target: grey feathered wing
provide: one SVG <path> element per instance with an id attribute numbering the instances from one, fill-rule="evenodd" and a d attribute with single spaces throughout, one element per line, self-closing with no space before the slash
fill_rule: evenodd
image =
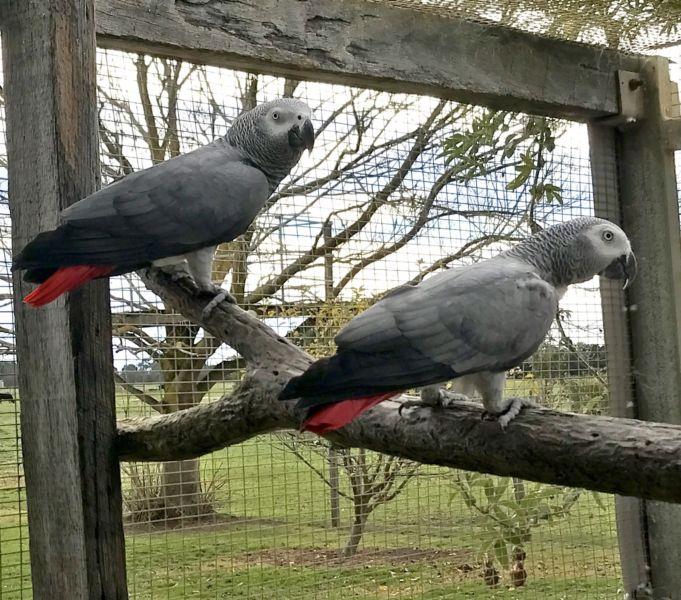
<path id="1" fill-rule="evenodd" d="M 42 282 L 59 267 L 78 265 L 107 265 L 115 267 L 113 274 L 137 269 L 163 257 L 180 255 L 233 239 L 245 231 L 267 200 L 269 192 L 266 176 L 224 140 L 220 139 L 213 143 L 145 170 L 134 173 L 67 208 L 62 214 L 63 224 L 55 230 L 40 234 L 15 258 L 14 268 L 27 269 L 25 280 Z"/>
<path id="2" fill-rule="evenodd" d="M 535 351 L 549 330 L 557 308 L 558 299 L 554 288 L 538 276 L 528 265 L 506 257 L 499 258 L 441 273 L 415 286 L 401 286 L 354 319 L 336 336 L 338 351 L 334 356 L 317 361 L 302 376 L 292 379 L 281 394 L 280 399 L 300 398 L 298 407 L 311 408 L 348 399 L 423 386 L 444 381 L 473 372 L 505 370 L 519 364 Z"/>

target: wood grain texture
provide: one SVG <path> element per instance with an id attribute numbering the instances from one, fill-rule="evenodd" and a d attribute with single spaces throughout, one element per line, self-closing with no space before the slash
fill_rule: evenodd
<path id="1" fill-rule="evenodd" d="M 600 283 L 601 301 L 607 361 L 607 375 L 610 409 L 610 416 L 636 418 L 638 413 L 637 409 L 632 369 L 633 359 L 629 329 L 626 293 L 621 287 L 621 283 L 603 278 Z M 632 598 L 637 598 L 636 591 L 650 588 L 650 568 L 649 564 L 645 501 L 633 497 L 615 496 L 615 506 L 620 562 L 625 590 Z M 622 225 L 622 215 L 617 168 L 617 133 L 615 128 L 590 124 L 588 128 L 595 215 Z"/>
<path id="2" fill-rule="evenodd" d="M 398 402 L 381 403 L 348 426 L 328 437 L 339 445 L 363 447 L 422 462 L 639 497 L 681 502 L 681 427 L 649 423 L 633 420 L 562 413 L 545 409 L 526 409 L 503 433 L 496 423 L 481 421 L 482 406 L 471 403 L 461 403 L 455 408 L 442 411 L 425 409 L 398 415 Z M 234 393 L 216 402 L 171 414 L 119 423 L 118 451 L 123 460 L 172 460 L 190 458 L 240 442 L 260 433 L 299 426 L 300 420 L 291 403 L 278 402 L 277 396 L 287 379 L 303 370 L 313 360 L 300 349 L 279 337 L 258 320 L 236 306 L 223 302 L 202 325 L 214 335 L 239 351 L 247 361 L 258 363 Z M 188 280 L 172 281 L 168 275 L 152 269 L 146 276 L 147 282 L 165 301 L 191 319 L 200 322 L 201 312 L 207 301 Z"/>
<path id="3" fill-rule="evenodd" d="M 425 94 L 508 110 L 518 110 L 584 120 L 619 113 L 616 76 L 617 69 L 634 70 L 636 59 L 604 49 L 556 41 L 509 29 L 451 19 L 367 0 L 224 0 L 205 2 L 174 0 L 97 0 L 97 38 L 99 46 L 169 56 L 196 62 L 292 77 L 393 91 Z"/>
<path id="4" fill-rule="evenodd" d="M 40 310 L 29 309 L 20 300 L 32 288 L 17 276 L 13 278 L 21 404 L 22 442 L 27 493 L 33 591 L 35 599 L 127 598 L 125 570 L 119 466 L 113 448 L 115 428 L 108 285 L 102 281 Z M 94 4 L 92 0 L 30 0 L 6 4 L 3 15 L 3 54 L 8 132 L 9 192 L 13 241 L 15 252 L 40 231 L 55 227 L 60 210 L 97 189 L 98 159 L 95 74 Z"/>
<path id="5" fill-rule="evenodd" d="M 639 275 L 629 291 L 629 303 L 638 310 L 630 311 L 631 341 L 637 417 L 645 420 L 681 424 L 681 403 L 678 398 L 681 384 L 681 243 L 678 200 L 673 151 L 663 143 L 665 123 L 661 111 L 660 87 L 668 77 L 667 59 L 651 58 L 644 61 L 641 73 L 645 88 L 647 118 L 619 134 L 618 171 L 623 223 L 639 261 Z M 681 571 L 678 567 L 678 557 L 681 553 L 681 507 L 649 501 L 646 505 L 650 565 L 655 598 L 678 598 L 681 587 Z"/>

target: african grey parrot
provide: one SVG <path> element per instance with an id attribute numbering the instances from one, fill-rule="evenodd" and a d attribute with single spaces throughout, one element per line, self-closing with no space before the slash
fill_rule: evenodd
<path id="1" fill-rule="evenodd" d="M 546 229 L 491 259 L 441 272 L 416 285 L 403 285 L 390 292 L 374 305 L 350 321 L 335 338 L 338 349 L 336 355 L 316 361 L 301 376 L 292 378 L 281 392 L 280 400 L 298 399 L 297 408 L 308 412 L 303 428 L 322 433 L 341 427 L 377 403 L 407 389 L 427 386 L 464 376 L 478 389 L 488 416 L 499 420 L 503 428 L 520 412 L 524 400 L 503 398 L 505 371 L 520 364 L 535 352 L 548 332 L 567 286 L 588 280 L 597 274 L 613 279 L 634 279 L 637 264 L 627 236 L 615 224 L 596 218 L 579 218 Z M 431 400 L 441 398 L 440 394 L 431 394 Z M 403 404 L 412 406 L 424 401 Z"/>
<path id="2" fill-rule="evenodd" d="M 149 266 L 185 265 L 201 291 L 218 295 L 209 306 L 226 297 L 227 293 L 211 283 L 211 271 L 215 247 L 244 233 L 280 182 L 297 163 L 305 149 L 313 150 L 314 138 L 309 106 L 298 100 L 286 98 L 262 104 L 236 118 L 226 135 L 203 147 L 130 175 L 72 205 L 62 212 L 62 224 L 55 230 L 41 233 L 23 249 L 14 261 L 13 268 L 25 270 L 24 280 L 42 284 L 23 300 L 30 305 L 41 306 L 92 279 L 117 275 Z"/>

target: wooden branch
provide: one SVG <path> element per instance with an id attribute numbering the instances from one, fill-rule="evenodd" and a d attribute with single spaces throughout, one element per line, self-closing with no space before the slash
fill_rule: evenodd
<path id="1" fill-rule="evenodd" d="M 425 94 L 507 110 L 519 110 L 581 120 L 619 113 L 616 70 L 637 71 L 638 58 L 605 49 L 548 39 L 498 26 L 457 20 L 368 0 L 260 0 L 256 2 L 225 0 L 218 2 L 178 2 L 150 0 L 96 0 L 98 44 L 100 46 L 270 74 L 407 93 Z"/>
<path id="2" fill-rule="evenodd" d="M 122 377 L 118 373 L 114 372 L 114 381 L 123 389 L 136 397 L 141 401 L 160 413 L 164 413 L 165 412 L 163 403 L 129 383 Z"/>
<path id="3" fill-rule="evenodd" d="M 150 269 L 139 273 L 149 289 L 157 294 L 166 302 L 192 322 L 198 323 L 213 335 L 237 351 L 253 367 L 271 369 L 275 377 L 299 372 L 305 369 L 311 360 L 289 341 L 278 335 L 268 327 L 234 304 L 223 302 L 213 310 L 208 319 L 203 319 L 202 312 L 211 297 L 201 297 L 193 281 L 188 277 L 173 281 L 170 275 L 158 269 Z"/>
<path id="4" fill-rule="evenodd" d="M 398 401 L 387 401 L 377 406 L 343 429 L 326 437 L 338 445 L 365 448 L 420 462 L 620 494 L 681 503 L 681 427 L 633 420 L 563 413 L 546 409 L 525 409 L 504 433 L 495 422 L 481 421 L 482 407 L 473 403 L 461 403 L 448 410 L 417 409 L 398 416 Z M 234 393 L 216 402 L 167 415 L 119 423 L 118 453 L 123 460 L 177 460 L 190 458 L 240 442 L 260 433 L 299 426 L 300 419 L 290 402 L 282 403 L 277 400 L 278 393 L 290 375 L 303 369 L 312 359 L 300 349 L 275 334 L 256 319 L 234 305 L 223 302 L 202 325 L 242 353 L 245 359 L 258 368 L 247 376 Z M 189 318 L 198 319 L 206 302 L 188 281 L 174 282 L 162 272 L 152 270 L 145 278 L 150 286 Z"/>
<path id="5" fill-rule="evenodd" d="M 119 421 L 118 451 L 121 460 L 181 460 L 185 458 L 196 457 L 221 448 L 242 442 L 260 433 L 295 426 L 295 421 L 289 413 L 287 404 L 273 401 L 282 386 L 268 371 L 256 372 L 244 379 L 235 392 L 218 401 L 171 413 L 166 415 Z"/>

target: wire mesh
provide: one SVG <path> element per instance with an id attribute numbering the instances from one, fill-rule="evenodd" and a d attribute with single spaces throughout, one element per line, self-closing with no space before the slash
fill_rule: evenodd
<path id="1" fill-rule="evenodd" d="M 657 50 L 676 45 L 681 41 L 681 6 L 674 0 L 648 0 L 633 2 L 629 0 L 598 0 L 587 3 L 574 0 L 503 0 L 492 3 L 486 0 L 371 0 L 376 2 L 435 14 L 447 18 L 454 18 L 495 24 L 537 34 L 546 37 L 634 52 Z"/>
<path id="2" fill-rule="evenodd" d="M 613 501 L 608 495 L 415 464 L 361 451 L 330 448 L 314 436 L 283 434 L 261 436 L 192 462 L 122 465 L 130 598 L 445 598 L 524 594 L 528 598 L 613 598 L 622 596 Z M 221 247 L 214 275 L 248 308 L 316 355 L 330 354 L 337 328 L 391 287 L 453 265 L 488 257 L 534 228 L 595 212 L 585 126 L 488 111 L 435 99 L 300 82 L 293 93 L 310 104 L 320 134 L 313 154 L 302 161 L 245 238 Z M 211 140 L 245 107 L 282 95 L 287 83 L 281 79 L 100 50 L 98 54 L 102 170 L 105 183 Z M 234 352 L 169 310 L 132 275 L 112 279 L 113 340 L 119 417 L 149 415 L 212 401 L 231 391 L 245 367 Z M 596 279 L 573 289 L 563 298 L 561 318 L 536 356 L 510 375 L 509 394 L 534 396 L 555 408 L 598 414 L 607 411 L 608 392 L 599 283 Z M 0 94 L 0 185 L 3 250 L 0 308 L 3 317 L 1 390 L 14 396 L 0 402 L 0 598 L 31 598 L 12 338 L 9 231 L 3 107 Z M 505 154 L 510 135 L 518 144 Z"/>
<path id="3" fill-rule="evenodd" d="M 333 449 L 310 435 L 265 435 L 197 461 L 160 465 L 124 465 L 129 580 L 132 597 L 272 597 L 273 593 L 285 598 L 451 597 L 455 594 L 476 594 L 526 583 L 526 595 L 551 599 L 579 592 L 585 597 L 612 598 L 618 593 L 619 577 L 612 499 L 580 491 L 418 465 L 356 450 Z M 333 352 L 332 338 L 340 326 L 390 288 L 449 266 L 487 257 L 530 231 L 571 217 L 594 214 L 585 127 L 519 115 L 506 115 L 425 97 L 389 94 L 314 83 L 299 83 L 294 94 L 311 105 L 320 134 L 314 150 L 280 186 L 269 209 L 262 213 L 245 239 L 222 247 L 214 278 L 230 288 L 240 303 L 317 356 Z M 104 169 L 109 179 L 172 155 L 173 150 L 186 151 L 221 134 L 242 108 L 282 95 L 286 83 L 280 79 L 138 57 L 108 51 L 98 53 Z M 112 281 L 115 360 L 121 385 L 118 399 L 120 415 L 150 414 L 210 401 L 231 390 L 243 367 L 230 351 L 178 317 L 167 313 L 133 276 Z M 594 280 L 570 292 L 564 299 L 562 319 L 536 357 L 513 374 L 509 393 L 542 397 L 551 407 L 599 413 L 608 405 L 598 281 Z M 518 145 L 508 156 L 503 153 L 510 135 Z M 503 503 L 519 507 L 501 520 Z M 171 98 L 167 81 L 183 82 Z M 480 150 L 463 149 L 465 140 L 475 140 Z"/>
<path id="4" fill-rule="evenodd" d="M 12 288 L 9 267 L 11 263 L 11 227 L 8 202 L 7 155 L 5 143 L 5 120 L 2 70 L 0 65 L 0 267 L 0 599 L 20 599 L 32 597 L 30 577 L 25 490 L 22 465 L 19 416 L 20 410 L 16 377 L 16 363 L 14 349 L 14 329 L 12 303 Z"/>

